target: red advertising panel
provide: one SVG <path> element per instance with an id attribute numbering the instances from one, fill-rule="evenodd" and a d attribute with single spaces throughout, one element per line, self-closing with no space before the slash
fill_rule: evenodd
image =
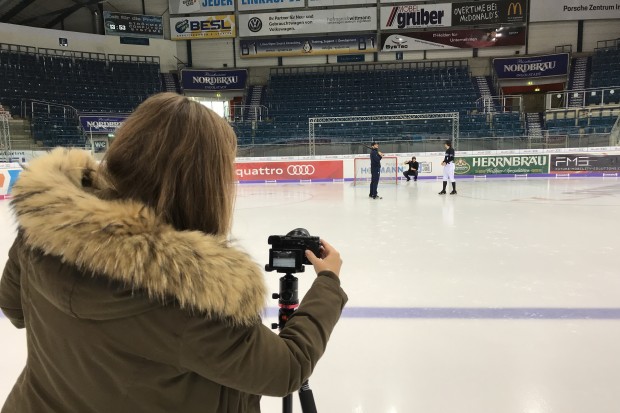
<path id="1" fill-rule="evenodd" d="M 308 180 L 320 180 L 343 179 L 343 160 L 327 160 L 323 161 L 309 160 L 302 160 L 300 161 L 273 161 L 236 163 L 236 174 L 238 181 L 278 181 L 289 180 L 293 181 Z"/>

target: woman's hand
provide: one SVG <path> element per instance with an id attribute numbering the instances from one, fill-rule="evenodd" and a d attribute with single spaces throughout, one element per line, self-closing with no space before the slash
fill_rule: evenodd
<path id="1" fill-rule="evenodd" d="M 323 239 L 321 239 L 321 258 L 317 257 L 312 251 L 306 249 L 306 256 L 313 266 L 317 274 L 322 271 L 330 271 L 338 276 L 343 262 L 338 251 Z"/>

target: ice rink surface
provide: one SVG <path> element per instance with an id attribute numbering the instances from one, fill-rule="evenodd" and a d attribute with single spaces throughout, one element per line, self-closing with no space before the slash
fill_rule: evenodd
<path id="1" fill-rule="evenodd" d="M 438 196 L 442 183 L 429 180 L 378 186 L 382 200 L 368 199 L 368 186 L 353 187 L 350 183 L 239 185 L 233 238 L 262 265 L 267 261 L 269 235 L 282 235 L 300 226 L 325 239 L 339 250 L 344 261 L 340 279 L 350 301 L 310 381 L 320 413 L 550 413 L 617 412 L 620 401 L 620 283 L 618 235 L 620 231 L 620 182 L 619 178 L 499 179 L 457 181 L 458 196 Z M 14 329 L 6 318 L 0 318 L 0 403 L 4 400 L 25 362 L 25 332 Z M 7 201 L 0 201 L 0 258 L 4 261 L 15 234 Z M 315 276 L 311 267 L 298 276 L 301 297 Z M 280 399 L 263 398 L 263 412 L 281 412 Z M 273 293 L 278 289 L 278 274 L 265 273 Z M 275 300 L 264 319 L 266 324 L 275 321 Z M 295 395 L 295 412 L 301 412 Z"/>

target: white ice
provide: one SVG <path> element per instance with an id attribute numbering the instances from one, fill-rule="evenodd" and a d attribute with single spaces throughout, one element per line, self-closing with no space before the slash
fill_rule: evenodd
<path id="1" fill-rule="evenodd" d="M 424 181 L 379 186 L 380 200 L 368 199 L 368 186 L 353 187 L 350 183 L 239 185 L 233 238 L 261 264 L 267 262 L 267 237 L 302 227 L 334 244 L 343 257 L 342 284 L 350 299 L 345 314 L 335 329 L 326 352 L 310 380 L 319 412 L 384 413 L 551 413 L 616 412 L 620 401 L 620 280 L 618 268 L 620 181 L 616 178 L 563 179 L 479 180 L 458 181 L 457 196 L 439 196 L 440 181 Z M 25 332 L 14 329 L 6 318 L 0 318 L 0 402 L 4 400 L 26 360 Z M 6 200 L 0 203 L 0 260 L 4 260 L 14 236 L 14 226 Z M 281 400 L 266 397 L 262 403 L 264 413 L 281 411 Z M 301 296 L 315 275 L 311 268 L 299 275 Z M 265 273 L 273 293 L 278 289 L 277 274 Z M 295 412 L 301 412 L 295 395 Z M 276 319 L 265 318 L 267 325 Z"/>

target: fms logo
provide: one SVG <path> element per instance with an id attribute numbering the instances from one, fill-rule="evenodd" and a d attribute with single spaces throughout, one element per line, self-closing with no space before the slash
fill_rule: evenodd
<path id="1" fill-rule="evenodd" d="M 508 16 L 514 15 L 517 16 L 523 16 L 523 8 L 521 3 L 519 2 L 510 2 L 508 6 L 508 10 L 507 12 Z"/>
<path id="2" fill-rule="evenodd" d="M 178 33 L 183 33 L 188 29 L 189 25 L 189 21 L 186 19 L 184 20 L 178 21 L 175 25 L 175 29 L 177 32 Z"/>
<path id="3" fill-rule="evenodd" d="M 262 28 L 262 22 L 259 18 L 255 17 L 252 17 L 248 22 L 248 29 L 253 32 L 259 32 Z"/>

